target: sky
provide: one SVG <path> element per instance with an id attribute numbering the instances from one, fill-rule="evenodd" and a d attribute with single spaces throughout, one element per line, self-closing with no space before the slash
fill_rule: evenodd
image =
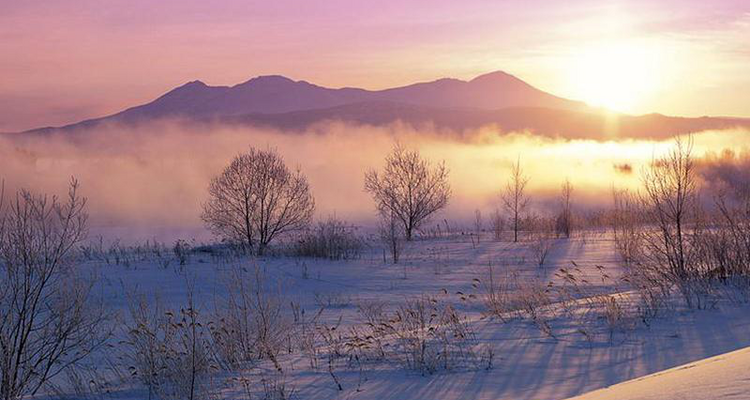
<path id="1" fill-rule="evenodd" d="M 211 2 L 200 0 L 30 0 L 24 1 L 0 0 L 0 131 L 14 131 L 72 122 L 113 113 L 149 101 L 185 82 L 198 79 L 213 85 L 234 85 L 259 75 L 278 74 L 331 87 L 352 86 L 377 89 L 448 77 L 466 79 L 501 69 L 553 94 L 633 114 L 656 113 L 687 116 L 716 115 L 750 117 L 750 0 L 580 1 L 508 0 L 500 1 L 463 0 L 367 1 L 341 0 L 280 0 L 276 1 L 230 0 Z"/>

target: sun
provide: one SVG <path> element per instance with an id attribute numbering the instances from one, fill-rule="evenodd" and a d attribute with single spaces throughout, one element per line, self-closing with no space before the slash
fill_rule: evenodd
<path id="1" fill-rule="evenodd" d="M 622 112 L 632 112 L 648 98 L 658 91 L 660 83 L 660 52 L 657 46 L 644 42 L 628 41 L 601 43 L 580 49 L 573 54 L 569 68 L 569 85 L 577 97 L 593 106 L 602 107 Z"/>

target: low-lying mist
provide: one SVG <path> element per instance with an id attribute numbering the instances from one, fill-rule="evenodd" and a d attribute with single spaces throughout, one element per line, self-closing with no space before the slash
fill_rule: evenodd
<path id="1" fill-rule="evenodd" d="M 408 147 L 419 149 L 423 156 L 434 161 L 444 160 L 449 168 L 453 194 L 450 205 L 440 217 L 467 224 L 477 208 L 487 215 L 499 206 L 498 194 L 507 181 L 510 167 L 519 157 L 524 171 L 531 179 L 528 186 L 536 211 L 544 211 L 553 207 L 561 184 L 567 177 L 575 187 L 574 200 L 578 208 L 608 206 L 612 187 L 638 187 L 641 169 L 670 146 L 670 141 L 661 142 L 627 139 L 607 141 L 554 139 L 524 132 L 500 134 L 489 127 L 467 135 L 454 135 L 445 132 L 435 133 L 398 124 L 381 127 L 361 126 L 335 122 L 317 125 L 305 133 L 288 133 L 270 129 L 215 126 L 208 129 L 177 121 L 161 121 L 133 127 L 111 125 L 84 132 L 26 136 L 10 135 L 0 138 L 0 179 L 4 179 L 6 196 L 21 187 L 40 193 L 62 194 L 72 175 L 80 181 L 83 194 L 87 197 L 92 233 L 129 240 L 191 238 L 208 239 L 199 217 L 209 179 L 219 173 L 232 157 L 250 147 L 276 147 L 291 167 L 299 167 L 308 177 L 316 199 L 318 217 L 334 214 L 355 223 L 369 224 L 374 220 L 374 204 L 363 190 L 363 175 L 368 168 L 381 168 L 385 156 L 397 141 Z M 705 131 L 695 135 L 695 154 L 701 157 L 711 153 L 702 164 L 713 181 L 732 174 L 726 167 L 743 161 L 749 131 Z"/>

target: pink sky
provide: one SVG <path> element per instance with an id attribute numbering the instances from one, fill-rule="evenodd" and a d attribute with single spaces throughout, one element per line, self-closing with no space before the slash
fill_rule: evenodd
<path id="1" fill-rule="evenodd" d="M 191 0 L 81 0 L 17 1 L 3 0 L 0 9 L 0 132 L 63 124 L 116 112 L 126 107 L 147 102 L 178 85 L 197 78 L 211 84 L 234 84 L 262 74 L 280 74 L 332 87 L 355 86 L 375 89 L 446 77 L 468 78 L 494 70 L 505 70 L 542 89 L 566 97 L 595 101 L 597 82 L 584 82 L 592 58 L 596 64 L 603 49 L 648 48 L 643 57 L 650 68 L 639 70 L 640 61 L 622 65 L 603 64 L 600 69 L 623 75 L 636 68 L 639 72 L 624 82 L 649 82 L 623 102 L 623 111 L 638 113 L 657 112 L 676 115 L 750 115 L 750 0 L 704 1 L 544 1 L 540 0 L 480 1 L 476 0 L 360 1 L 347 0 L 303 1 L 264 1 L 230 0 L 218 2 Z M 597 79 L 617 80 L 603 73 Z"/>

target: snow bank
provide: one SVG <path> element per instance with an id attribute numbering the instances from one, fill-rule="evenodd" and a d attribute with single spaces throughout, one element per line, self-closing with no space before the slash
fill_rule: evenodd
<path id="1" fill-rule="evenodd" d="M 750 347 L 687 364 L 601 389 L 570 399 L 571 400 L 609 400 L 613 399 L 624 400 L 664 400 L 747 399 L 750 394 Z"/>

